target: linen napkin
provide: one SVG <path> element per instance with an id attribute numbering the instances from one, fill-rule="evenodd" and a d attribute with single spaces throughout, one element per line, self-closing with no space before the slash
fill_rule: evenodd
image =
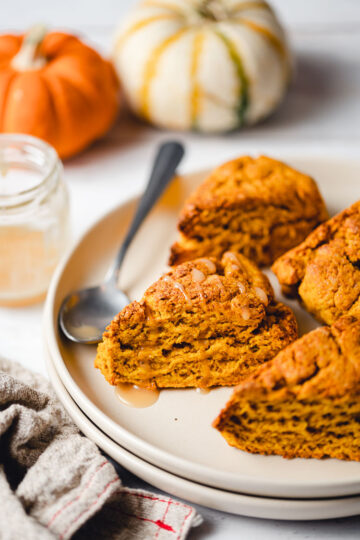
<path id="1" fill-rule="evenodd" d="M 23 538 L 29 540 L 70 539 L 73 535 L 77 540 L 97 538 L 113 540 L 137 539 L 181 540 L 186 537 L 191 527 L 200 524 L 202 519 L 191 506 L 168 497 L 124 487 L 113 466 L 100 452 L 95 444 L 81 434 L 56 397 L 49 383 L 41 376 L 27 370 L 19 364 L 0 358 L 0 538 L 7 540 Z"/>

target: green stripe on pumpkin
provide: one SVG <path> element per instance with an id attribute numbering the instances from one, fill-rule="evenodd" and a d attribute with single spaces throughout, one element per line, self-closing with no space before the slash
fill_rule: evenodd
<path id="1" fill-rule="evenodd" d="M 249 85 L 247 77 L 245 73 L 242 60 L 238 52 L 236 47 L 232 41 L 223 33 L 216 29 L 215 32 L 222 41 L 226 47 L 230 58 L 234 65 L 238 76 L 241 82 L 241 87 L 240 91 L 239 102 L 236 108 L 236 112 L 238 119 L 238 125 L 241 126 L 244 124 L 245 116 L 246 111 L 249 104 Z"/>

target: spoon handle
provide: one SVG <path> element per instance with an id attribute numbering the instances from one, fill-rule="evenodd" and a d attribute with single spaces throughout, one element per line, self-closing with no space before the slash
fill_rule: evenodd
<path id="1" fill-rule="evenodd" d="M 173 177 L 175 173 L 176 169 L 184 154 L 184 146 L 180 143 L 175 141 L 171 141 L 162 144 L 159 149 L 155 159 L 149 181 L 137 208 L 135 215 L 121 247 L 113 264 L 107 276 L 107 281 L 113 281 L 117 282 L 119 272 L 129 246 L 142 223 Z"/>

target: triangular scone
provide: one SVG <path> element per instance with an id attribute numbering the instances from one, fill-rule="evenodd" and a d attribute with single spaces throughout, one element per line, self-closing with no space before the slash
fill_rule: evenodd
<path id="1" fill-rule="evenodd" d="M 297 337 L 297 323 L 291 310 L 282 304 L 275 302 L 271 285 L 265 275 L 245 257 L 227 253 L 219 263 L 214 259 L 199 259 L 177 266 L 148 288 L 140 302 L 134 301 L 115 317 L 104 334 L 103 341 L 99 346 L 95 364 L 111 384 L 127 382 L 146 387 L 204 387 L 236 384 L 261 364 L 268 360 Z"/>
<path id="2" fill-rule="evenodd" d="M 278 279 L 285 294 L 300 297 L 305 308 L 319 320 L 327 324 L 331 324 L 344 315 L 354 314 L 360 312 L 360 200 L 355 203 L 314 230 L 301 244 L 285 254 L 276 261 L 272 268 Z"/>
<path id="3" fill-rule="evenodd" d="M 340 459 L 360 461 L 360 319 L 352 316 L 347 316 L 340 319 L 331 327 L 321 327 L 307 334 L 290 345 L 236 388 L 228 403 L 213 424 L 221 433 L 230 445 L 249 452 L 264 454 L 277 454 L 289 458 L 299 457 L 310 458 L 334 457 Z"/>
<path id="4" fill-rule="evenodd" d="M 229 250 L 242 253 L 260 265 L 270 265 L 276 258 L 301 242 L 315 227 L 328 218 L 327 210 L 314 180 L 308 176 L 279 161 L 263 156 L 256 158 L 245 156 L 226 163 L 215 169 L 187 200 L 181 213 L 178 228 L 180 233 L 178 241 L 171 247 L 170 264 L 174 265 L 189 260 L 205 256 L 221 257 L 223 253 Z"/>

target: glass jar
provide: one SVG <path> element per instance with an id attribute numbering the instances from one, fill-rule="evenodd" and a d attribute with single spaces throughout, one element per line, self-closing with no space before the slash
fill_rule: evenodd
<path id="1" fill-rule="evenodd" d="M 34 137 L 20 134 L 0 134 L 0 305 L 25 305 L 41 300 L 45 295 L 52 273 L 67 245 L 69 229 L 68 194 L 63 179 L 63 168 L 55 150 L 48 144 Z"/>

